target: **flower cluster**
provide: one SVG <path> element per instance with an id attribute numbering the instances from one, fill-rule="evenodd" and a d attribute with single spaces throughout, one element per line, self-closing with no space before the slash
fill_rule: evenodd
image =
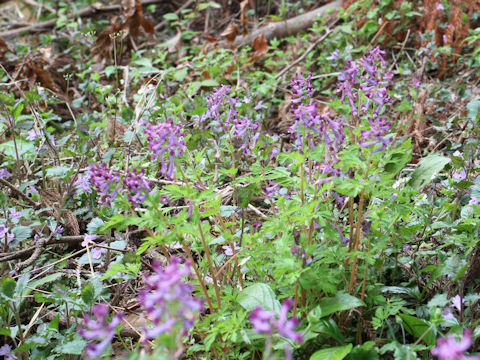
<path id="1" fill-rule="evenodd" d="M 175 170 L 175 166 L 174 159 L 184 154 L 186 148 L 186 144 L 184 139 L 184 135 L 181 131 L 182 127 L 181 123 L 174 126 L 173 121 L 170 117 L 166 123 L 160 123 L 156 125 L 148 124 L 145 130 L 147 137 L 149 149 L 153 152 L 152 160 L 160 159 L 161 165 L 160 173 L 170 179 L 174 178 Z"/>
<path id="2" fill-rule="evenodd" d="M 9 243 L 14 240 L 14 234 L 8 231 L 10 230 L 3 224 L 0 224 L 0 237 L 1 241 L 7 240 L 7 243 Z"/>
<path id="3" fill-rule="evenodd" d="M 98 192 L 100 196 L 100 200 L 104 205 L 109 206 L 111 205 L 111 201 L 114 200 L 117 195 L 119 189 L 121 185 L 120 180 L 120 174 L 111 169 L 108 169 L 106 163 L 102 163 L 101 165 L 94 165 L 89 168 L 90 182 L 94 185 Z"/>
<path id="4" fill-rule="evenodd" d="M 150 191 L 153 185 L 153 183 L 147 181 L 144 176 L 144 169 L 138 170 L 134 168 L 132 171 L 127 171 L 126 176 L 123 180 L 123 183 L 129 193 L 128 195 L 128 199 L 134 207 L 136 207 L 145 201 L 146 197 Z"/>
<path id="5" fill-rule="evenodd" d="M 144 329 L 144 334 L 146 339 L 153 339 L 164 333 L 171 333 L 175 326 L 179 325 L 183 330 L 182 334 L 185 334 L 192 326 L 198 314 L 203 308 L 203 304 L 202 300 L 191 295 L 193 286 L 182 281 L 182 277 L 186 276 L 190 274 L 190 267 L 188 262 L 182 267 L 180 267 L 181 260 L 177 257 L 171 256 L 169 265 L 164 268 L 158 263 L 154 263 L 153 267 L 156 272 L 152 275 L 144 275 L 145 281 L 145 287 L 139 294 L 139 301 L 153 323 L 153 327 Z"/>
<path id="6" fill-rule="evenodd" d="M 261 123 L 257 120 L 253 121 L 247 116 L 239 116 L 239 108 L 251 106 L 252 100 L 245 96 L 243 100 L 239 100 L 235 97 L 227 95 L 232 91 L 231 86 L 220 85 L 222 86 L 216 89 L 207 98 L 207 110 L 201 117 L 197 116 L 196 119 L 200 124 L 208 120 L 212 120 L 210 123 L 216 132 L 222 131 L 227 133 L 238 142 L 243 154 L 247 156 L 251 153 L 257 142 L 260 134 L 258 131 Z M 267 107 L 260 102 L 253 108 L 256 111 Z"/>
<path id="7" fill-rule="evenodd" d="M 1 347 L 0 348 L 0 356 L 4 356 L 4 359 L 7 360 L 15 360 L 17 359 L 16 355 L 12 354 L 12 347 L 7 344 L 6 344 Z"/>
<path id="8" fill-rule="evenodd" d="M 310 149 L 315 149 L 317 143 L 323 140 L 325 143 L 325 154 L 324 161 L 318 165 L 322 174 L 339 176 L 339 169 L 334 169 L 334 165 L 339 161 L 337 153 L 342 150 L 345 139 L 342 121 L 333 119 L 328 112 L 320 115 L 317 104 L 313 99 L 314 88 L 311 83 L 312 73 L 306 77 L 302 74 L 297 74 L 292 79 L 291 84 L 293 97 L 292 102 L 291 111 L 295 116 L 295 122 L 289 129 L 292 139 L 295 139 L 295 144 L 300 151 L 303 151 L 304 142 L 307 142 Z"/>
<path id="9" fill-rule="evenodd" d="M 267 311 L 261 307 L 254 309 L 250 315 L 249 319 L 253 326 L 255 332 L 269 334 L 269 335 L 278 334 L 287 338 L 293 341 L 299 342 L 303 342 L 303 334 L 295 331 L 301 319 L 294 317 L 288 318 L 288 314 L 294 303 L 292 299 L 286 299 L 282 304 L 279 316 L 274 311 Z"/>
<path id="10" fill-rule="evenodd" d="M 378 46 L 371 50 L 369 54 L 358 61 L 349 60 L 346 67 L 340 74 L 338 78 L 339 82 L 337 93 L 343 103 L 347 102 L 350 106 L 352 115 L 356 123 L 366 118 L 368 121 L 368 126 L 369 130 L 361 130 L 360 147 L 370 147 L 378 144 L 382 144 L 372 152 L 383 151 L 394 139 L 386 136 L 391 127 L 392 123 L 380 116 L 383 110 L 385 105 L 391 103 L 393 99 L 387 94 L 392 82 L 393 73 L 385 69 L 386 65 L 384 58 L 385 53 Z"/>
<path id="11" fill-rule="evenodd" d="M 431 354 L 435 356 L 440 360 L 480 360 L 480 355 L 474 356 L 466 356 L 465 353 L 470 347 L 472 344 L 472 331 L 466 328 L 463 333 L 462 339 L 458 342 L 456 341 L 455 336 L 449 336 L 445 338 L 439 338 L 437 341 L 437 345 L 431 350 Z"/>
<path id="12" fill-rule="evenodd" d="M 107 319 L 108 313 L 108 305 L 104 304 L 97 304 L 92 307 L 91 312 L 95 318 L 85 314 L 84 321 L 84 326 L 78 329 L 78 332 L 88 343 L 86 350 L 86 358 L 89 359 L 101 356 L 112 340 L 115 334 L 116 329 L 121 323 L 123 316 L 122 314 L 115 314 L 110 324 Z"/>

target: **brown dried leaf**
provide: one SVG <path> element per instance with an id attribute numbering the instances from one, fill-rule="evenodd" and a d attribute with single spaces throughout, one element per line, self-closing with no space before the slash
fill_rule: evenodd
<path id="1" fill-rule="evenodd" d="M 238 26 L 235 22 L 231 22 L 228 26 L 221 34 L 221 36 L 231 43 L 232 43 L 235 41 L 237 34 L 238 30 Z"/>
<path id="2" fill-rule="evenodd" d="M 148 33 L 154 33 L 154 25 L 143 17 L 143 8 L 141 2 L 138 0 L 122 0 L 122 5 L 123 13 L 119 16 L 114 16 L 111 20 L 111 24 L 100 33 L 95 43 L 91 49 L 92 54 L 98 57 L 113 61 L 113 54 L 114 46 L 117 46 L 117 53 L 120 54 L 120 46 L 124 46 L 124 50 L 128 50 L 132 47 L 131 41 L 121 44 L 122 40 L 130 37 L 134 39 L 140 35 L 140 26 Z"/>
<path id="3" fill-rule="evenodd" d="M 264 55 L 268 52 L 268 44 L 266 40 L 265 35 L 262 33 L 255 38 L 252 45 L 255 51 L 255 52 L 252 56 L 251 61 L 253 62 Z"/>
<path id="4" fill-rule="evenodd" d="M 177 31 L 177 33 L 173 38 L 169 39 L 167 43 L 169 44 L 168 47 L 168 52 L 172 53 L 178 51 L 182 46 L 182 33 L 179 31 Z"/>
<path id="5" fill-rule="evenodd" d="M 240 17 L 241 23 L 243 27 L 244 33 L 245 36 L 247 32 L 247 27 L 249 19 L 246 13 L 249 4 L 249 0 L 242 0 L 240 4 L 240 13 L 241 13 Z"/>
<path id="6" fill-rule="evenodd" d="M 5 53 L 10 51 L 10 52 L 12 51 L 9 47 L 7 43 L 5 42 L 3 38 L 0 37 L 0 60 L 3 60 L 5 57 Z"/>

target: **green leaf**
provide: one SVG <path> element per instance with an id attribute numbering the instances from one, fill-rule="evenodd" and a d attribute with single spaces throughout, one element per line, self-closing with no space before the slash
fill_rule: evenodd
<path id="1" fill-rule="evenodd" d="M 58 178 L 65 178 L 68 173 L 70 169 L 70 167 L 62 166 L 57 166 L 59 167 L 48 168 L 46 171 L 46 173 L 47 177 Z"/>
<path id="2" fill-rule="evenodd" d="M 451 160 L 450 158 L 443 156 L 435 154 L 431 154 L 420 161 L 418 166 L 412 175 L 409 185 L 416 190 L 429 183 Z"/>
<path id="3" fill-rule="evenodd" d="M 19 225 L 20 226 L 16 226 L 12 229 L 12 233 L 14 234 L 16 240 L 21 241 L 23 241 L 31 237 L 32 232 L 31 228 L 27 226 Z"/>
<path id="4" fill-rule="evenodd" d="M 181 82 L 186 78 L 188 71 L 189 70 L 185 67 L 178 70 L 173 73 L 173 77 L 176 81 Z"/>
<path id="5" fill-rule="evenodd" d="M 89 234 L 95 234 L 99 228 L 100 228 L 104 225 L 104 221 L 100 218 L 98 217 L 96 217 L 92 219 L 87 226 L 87 230 Z"/>
<path id="6" fill-rule="evenodd" d="M 397 315 L 402 319 L 405 330 L 417 339 L 423 336 L 423 341 L 429 346 L 433 346 L 435 343 L 435 334 L 431 323 L 423 319 L 418 318 L 410 315 L 402 314 Z"/>
<path id="7" fill-rule="evenodd" d="M 480 110 L 480 96 L 478 96 L 475 98 L 467 104 L 468 118 L 472 122 L 477 120 L 479 116 Z"/>
<path id="8" fill-rule="evenodd" d="M 33 142 L 25 141 L 19 138 L 16 139 L 19 156 L 25 156 L 27 159 L 35 156 L 34 147 L 35 147 Z M 6 156 L 10 156 L 16 159 L 16 154 L 15 143 L 11 140 L 0 144 L 0 152 L 3 152 Z"/>
<path id="9" fill-rule="evenodd" d="M 2 279 L 1 284 L 1 295 L 6 298 L 11 300 L 13 298 L 15 290 L 16 284 L 15 280 L 9 277 L 6 277 Z"/>
<path id="10" fill-rule="evenodd" d="M 355 308 L 355 307 L 364 306 L 364 303 L 359 299 L 344 292 L 339 292 L 333 297 L 329 298 L 325 298 L 321 301 L 319 305 L 321 310 L 321 316 L 324 317 L 336 312 L 348 310 Z"/>
<path id="11" fill-rule="evenodd" d="M 92 305 L 95 301 L 95 293 L 93 285 L 89 282 L 88 284 L 84 286 L 81 292 L 81 297 L 85 304 L 90 305 Z"/>
<path id="12" fill-rule="evenodd" d="M 280 303 L 277 299 L 273 291 L 267 284 L 263 283 L 256 283 L 246 288 L 238 295 L 237 300 L 242 307 L 248 311 L 252 311 L 258 306 L 262 307 L 268 311 L 274 311 L 279 314 L 281 306 Z"/>
<path id="13" fill-rule="evenodd" d="M 165 20 L 169 20 L 174 21 L 179 20 L 179 18 L 177 14 L 173 13 L 168 13 L 162 16 Z"/>
<path id="14" fill-rule="evenodd" d="M 310 357 L 310 360 L 341 360 L 345 358 L 348 354 L 354 345 L 350 344 L 349 344 L 345 346 L 335 347 L 324 349 L 317 351 Z"/>
<path id="15" fill-rule="evenodd" d="M 81 355 L 87 343 L 86 341 L 79 337 L 76 337 L 74 340 L 67 342 L 56 347 L 55 350 L 56 351 L 61 354 Z"/>

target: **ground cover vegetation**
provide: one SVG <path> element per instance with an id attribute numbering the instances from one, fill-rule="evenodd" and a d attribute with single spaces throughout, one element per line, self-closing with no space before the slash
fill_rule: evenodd
<path id="1" fill-rule="evenodd" d="M 388 359 L 479 359 L 480 191 L 479 125 L 480 121 L 480 6 L 476 0 L 220 1 L 149 1 L 129 0 L 102 3 L 28 0 L 1 2 L 0 63 L 0 243 L 0 354 L 7 359 Z"/>

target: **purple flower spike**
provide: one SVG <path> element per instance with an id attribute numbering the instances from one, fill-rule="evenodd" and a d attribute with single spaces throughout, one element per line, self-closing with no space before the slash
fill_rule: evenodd
<path id="1" fill-rule="evenodd" d="M 120 175 L 112 169 L 107 169 L 106 163 L 102 163 L 101 165 L 95 165 L 91 166 L 88 172 L 90 175 L 90 182 L 93 184 L 100 196 L 100 202 L 106 206 L 110 206 L 112 200 L 114 200 L 121 186 L 120 179 Z"/>
<path id="2" fill-rule="evenodd" d="M 148 124 L 145 131 L 149 145 L 149 148 L 152 152 L 152 160 L 160 159 L 161 165 L 160 173 L 171 179 L 174 177 L 175 169 L 174 159 L 184 154 L 186 149 L 186 145 L 183 132 L 181 132 L 182 126 L 181 124 L 174 125 L 173 121 L 170 117 L 166 123 L 162 123 L 155 125 Z"/>
<path id="3" fill-rule="evenodd" d="M 104 304 L 97 304 L 92 307 L 91 312 L 95 318 L 85 314 L 84 321 L 84 326 L 79 328 L 78 332 L 88 343 L 86 350 L 86 358 L 89 359 L 101 356 L 111 342 L 115 334 L 116 329 L 121 323 L 123 316 L 122 314 L 115 314 L 110 324 L 107 319 L 108 313 L 108 305 Z"/>
<path id="4" fill-rule="evenodd" d="M 267 311 L 261 307 L 258 307 L 250 313 L 249 319 L 253 326 L 254 330 L 258 333 L 262 333 L 271 334 L 276 333 L 292 340 L 292 341 L 303 342 L 303 337 L 302 333 L 294 331 L 301 320 L 295 317 L 288 318 L 288 314 L 294 303 L 292 299 L 286 299 L 283 303 L 279 315 L 272 311 Z"/>
<path id="5" fill-rule="evenodd" d="M 139 171 L 136 169 L 134 167 L 132 171 L 127 171 L 126 176 L 123 181 L 124 186 L 129 193 L 128 195 L 128 199 L 131 203 L 133 207 L 137 207 L 144 202 L 152 187 L 153 187 L 153 183 L 147 181 L 144 176 L 144 168 Z"/>
<path id="6" fill-rule="evenodd" d="M 144 333 L 145 339 L 152 339 L 164 333 L 170 333 L 179 324 L 185 334 L 193 325 L 194 321 L 203 307 L 203 301 L 191 295 L 193 286 L 183 282 L 182 278 L 190 274 L 190 269 L 189 262 L 186 262 L 185 266 L 180 267 L 181 260 L 175 256 L 171 256 L 169 265 L 163 268 L 159 263 L 154 263 L 153 266 L 155 273 L 151 275 L 144 275 L 145 281 L 145 288 L 140 291 L 138 299 L 144 309 L 153 323 L 153 327 L 143 329 Z"/>
<path id="7" fill-rule="evenodd" d="M 464 354 L 472 344 L 472 331 L 469 329 L 464 329 L 462 339 L 458 342 L 456 341 L 455 336 L 449 336 L 445 338 L 439 338 L 437 341 L 437 345 L 431 350 L 431 354 L 435 356 L 440 360 L 479 360 L 480 356 L 467 356 Z"/>

